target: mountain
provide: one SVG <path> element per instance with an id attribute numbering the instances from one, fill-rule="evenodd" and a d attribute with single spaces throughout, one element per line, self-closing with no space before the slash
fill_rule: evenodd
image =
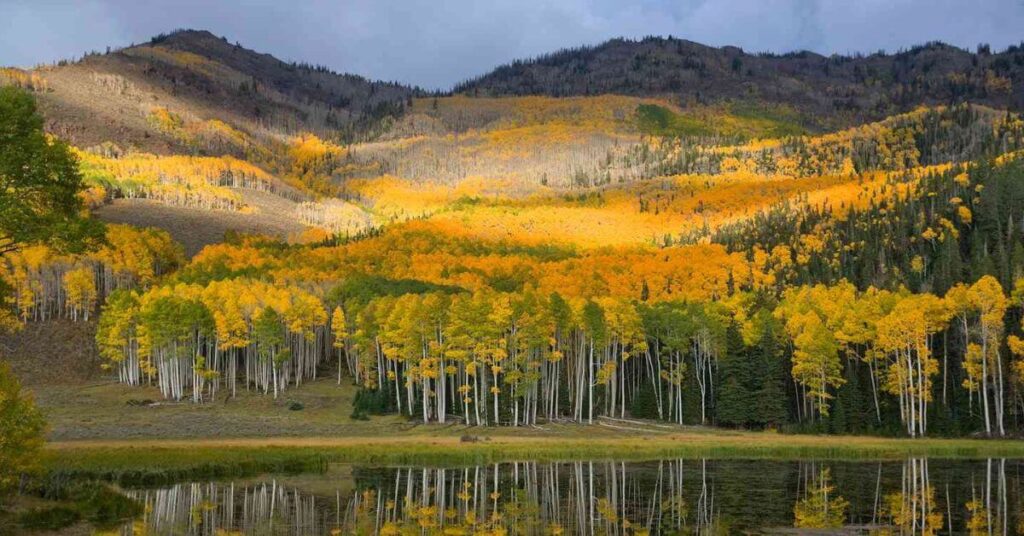
<path id="1" fill-rule="evenodd" d="M 75 62 L 65 62 L 38 70 L 47 88 L 38 95 L 51 132 L 83 148 L 106 142 L 160 154 L 179 152 L 214 152 L 188 145 L 181 137 L 154 124 L 152 110 L 159 108 L 173 110 L 177 115 L 219 120 L 250 135 L 265 137 L 305 131 L 330 134 L 337 137 L 358 137 L 375 119 L 400 112 L 414 90 L 397 84 L 373 82 L 355 75 L 339 74 L 322 67 L 283 62 L 267 54 L 260 54 L 205 31 L 183 30 L 153 38 L 150 42 L 100 54 L 90 54 Z"/>
<path id="2" fill-rule="evenodd" d="M 814 53 L 750 54 L 737 47 L 716 48 L 681 39 L 652 37 L 637 41 L 616 38 L 597 46 L 562 50 L 530 60 L 516 61 L 456 86 L 454 93 L 475 97 L 542 96 L 557 97 L 611 94 L 662 98 L 682 108 L 730 103 L 734 104 L 780 106 L 792 110 L 801 124 L 815 131 L 833 130 L 912 110 L 916 106 L 970 102 L 1003 109 L 1024 110 L 1024 49 L 1015 46 L 996 54 L 981 46 L 975 54 L 937 41 L 894 54 L 878 53 L 866 56 L 824 56 Z M 338 141 L 356 141 L 394 135 L 387 120 L 405 114 L 413 97 L 423 92 L 396 83 L 374 82 L 356 75 L 335 73 L 324 67 L 285 62 L 200 30 L 181 30 L 129 47 L 38 70 L 48 90 L 38 95 L 49 122 L 49 130 L 82 148 L 110 141 L 160 155 L 180 152 L 223 153 L 223 147 L 190 147 L 181 137 L 154 127 L 151 109 L 164 108 L 181 115 L 220 120 L 250 135 L 276 136 L 310 131 Z"/>
<path id="3" fill-rule="evenodd" d="M 682 174 L 718 175 L 743 167 L 759 173 L 801 176 L 845 172 L 847 160 L 859 172 L 970 160 L 1014 139 L 990 133 L 1003 121 L 1001 110 L 1020 108 L 1024 52 L 1015 48 L 994 55 L 983 49 L 974 54 L 936 42 L 894 55 L 828 58 L 810 53 L 750 55 L 735 47 L 715 48 L 677 39 L 613 40 L 597 47 L 568 50 L 506 66 L 458 86 L 452 95 L 427 95 L 417 89 L 279 60 L 204 31 L 180 30 L 142 44 L 27 71 L 0 69 L 0 84 L 6 79 L 34 91 L 51 132 L 78 148 L 97 214 L 109 221 L 167 228 L 192 254 L 231 231 L 262 233 L 287 238 L 305 233 L 356 235 L 409 219 L 465 213 L 473 205 L 479 221 L 460 223 L 471 228 L 511 233 L 521 219 L 524 233 L 540 228 L 569 229 L 552 219 L 551 198 L 560 194 L 624 196 L 613 225 L 607 209 L 576 215 L 573 222 L 597 221 L 619 229 L 611 234 L 593 233 L 590 223 L 567 234 L 576 243 L 660 242 L 689 233 L 687 214 L 678 213 L 679 221 L 643 214 L 644 223 L 622 218 L 660 202 L 643 181 Z M 916 107 L 966 100 L 987 110 L 897 118 Z M 877 145 L 900 154 L 910 136 L 915 155 L 898 164 L 878 155 Z M 836 150 L 814 164 L 799 156 L 820 142 Z M 842 143 L 821 139 L 795 143 L 788 138 L 834 132 Z M 777 141 L 748 150 L 742 145 L 757 139 Z M 961 122 L 954 130 L 939 123 L 952 117 Z M 846 131 L 874 121 L 867 132 Z M 891 132 L 891 139 L 877 140 L 876 131 Z M 706 205 L 699 204 L 694 214 L 706 214 Z"/>
<path id="4" fill-rule="evenodd" d="M 398 84 L 372 81 L 355 75 L 339 74 L 319 66 L 291 63 L 244 48 L 206 31 L 182 30 L 152 38 L 149 42 L 26 71 L 12 68 L 0 68 L 0 84 L 13 83 L 33 92 L 45 119 L 47 131 L 71 144 L 81 155 L 83 173 L 92 187 L 90 199 L 100 216 L 109 221 L 170 228 L 192 254 L 204 245 L 221 239 L 226 231 L 258 232 L 283 237 L 299 234 L 313 223 L 336 231 L 365 229 L 369 216 L 361 209 L 338 200 L 316 201 L 337 193 L 330 177 L 345 153 L 339 144 L 376 137 L 391 119 L 402 115 L 416 90 Z"/>
<path id="5" fill-rule="evenodd" d="M 567 49 L 530 60 L 516 61 L 458 85 L 454 91 L 475 96 L 545 95 L 552 96 L 591 95 L 608 93 L 643 96 L 670 96 L 681 105 L 717 103 L 731 101 L 760 101 L 789 105 L 802 113 L 810 123 L 850 124 L 910 110 L 921 105 L 956 103 L 966 101 L 1019 110 L 1024 106 L 1024 47 L 1011 47 L 1002 53 L 993 53 L 985 46 L 975 54 L 937 41 L 894 54 L 878 53 L 866 56 L 824 56 L 806 51 L 783 54 L 750 54 L 735 46 L 716 48 L 681 39 L 650 37 L 638 41 L 615 39 L 593 47 Z"/>

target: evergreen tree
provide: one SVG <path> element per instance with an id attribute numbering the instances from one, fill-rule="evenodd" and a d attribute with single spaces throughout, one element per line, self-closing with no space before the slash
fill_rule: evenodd
<path id="1" fill-rule="evenodd" d="M 718 371 L 720 376 L 716 414 L 718 424 L 729 426 L 745 426 L 749 424 L 756 413 L 756 408 L 752 406 L 755 400 L 751 386 L 754 381 L 756 364 L 748 355 L 737 325 L 731 322 L 725 332 L 725 355 L 721 358 Z"/>
<path id="2" fill-rule="evenodd" d="M 754 349 L 753 356 L 754 366 L 761 372 L 755 376 L 758 385 L 753 397 L 757 422 L 764 426 L 778 426 L 786 422 L 788 416 L 786 409 L 786 397 L 784 388 L 785 374 L 781 348 L 777 339 L 773 323 L 767 322 L 760 338 Z"/>

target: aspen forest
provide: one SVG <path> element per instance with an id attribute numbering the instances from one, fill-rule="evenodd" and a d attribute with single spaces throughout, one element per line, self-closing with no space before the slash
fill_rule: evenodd
<path id="1" fill-rule="evenodd" d="M 542 71 L 575 57 L 634 45 L 637 65 L 653 57 L 688 58 L 682 68 L 707 77 L 765 77 L 786 62 L 814 97 L 825 92 L 807 70 L 820 68 L 838 81 L 831 110 L 774 94 L 697 96 L 655 76 L 649 90 L 623 89 L 617 77 L 586 88 L 516 82 L 526 64 L 510 65 L 444 93 L 379 82 L 259 55 L 206 32 L 180 31 L 140 44 L 53 65 L 0 71 L 0 82 L 37 102 L 51 139 L 66 141 L 79 175 L 82 214 L 106 224 L 103 239 L 87 248 L 62 248 L 42 241 L 5 249 L 1 260 L 6 325 L 85 325 L 103 377 L 171 403 L 225 404 L 244 393 L 281 400 L 310 382 L 331 381 L 338 392 L 353 393 L 351 420 L 398 416 L 410 422 L 505 428 L 634 420 L 760 430 L 918 437 L 1019 436 L 1024 430 L 1024 122 L 1017 103 L 1022 50 L 967 54 L 947 72 L 922 71 L 917 59 L 950 52 L 935 45 L 868 59 L 894 62 L 887 83 L 865 57 L 817 59 L 739 53 L 710 48 L 698 64 L 688 41 L 651 39 L 562 52 L 529 64 Z M 87 105 L 120 107 L 117 122 L 76 124 L 70 109 Z"/>
<path id="2" fill-rule="evenodd" d="M 1018 152 L 1024 142 L 1024 123 L 1016 114 L 965 105 L 926 109 L 839 133 L 720 145 L 696 138 L 645 137 L 623 157 L 642 174 L 576 194 L 533 194 L 525 198 L 462 198 L 452 207 L 353 236 L 325 233 L 322 242 L 289 244 L 270 237 L 242 236 L 207 246 L 189 261 L 166 231 L 108 225 L 106 245 L 87 255 L 59 255 L 40 245 L 6 255 L 4 277 L 11 287 L 13 313 L 23 322 L 98 318 L 95 341 L 106 371 L 128 386 L 153 386 L 164 399 L 202 404 L 250 391 L 274 398 L 317 378 L 332 377 L 340 389 L 357 389 L 353 419 L 393 413 L 420 422 L 513 427 L 565 421 L 591 424 L 602 418 L 659 420 L 677 424 L 911 436 L 1012 435 L 1024 425 L 1024 344 L 1022 340 L 1024 187 Z M 628 218 L 659 218 L 670 231 L 653 241 L 636 234 L 604 238 L 600 226 L 564 229 L 549 240 L 546 225 L 562 225 L 560 218 L 530 223 L 536 232 L 520 236 L 488 222 L 508 211 L 510 220 L 531 210 L 606 213 L 632 203 Z M 273 184 L 267 173 L 229 160 L 208 172 L 218 180 L 254 180 L 235 189 Z M 195 176 L 204 161 L 182 159 L 183 173 Z M 83 170 L 94 169 L 96 156 L 79 156 Z M 672 167 L 699 166 L 677 175 L 659 174 Z M 122 157 L 117 169 L 146 169 Z M 570 236 L 594 236 L 577 244 Z"/>

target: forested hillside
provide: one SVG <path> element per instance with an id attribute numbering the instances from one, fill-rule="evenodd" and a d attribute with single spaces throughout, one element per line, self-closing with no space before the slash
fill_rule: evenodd
<path id="1" fill-rule="evenodd" d="M 687 105 L 749 100 L 790 105 L 807 123 L 821 127 L 846 125 L 908 111 L 922 104 L 953 104 L 966 101 L 1019 109 L 1024 105 L 1024 49 L 1013 47 L 999 53 L 982 44 L 974 54 L 936 41 L 899 52 L 851 56 L 823 56 L 806 50 L 787 54 L 751 53 L 736 47 L 714 48 L 678 38 L 649 37 L 638 41 L 614 39 L 596 46 L 563 50 L 503 66 L 457 86 L 455 91 L 476 96 L 546 95 L 555 96 L 599 95 L 609 93 L 631 95 L 672 95 L 674 102 Z"/>
<path id="2" fill-rule="evenodd" d="M 1024 429 L 1024 126 L 1020 113 L 1023 51 L 969 53 L 935 43 L 897 54 L 853 58 L 752 55 L 675 40 L 616 41 L 501 68 L 444 96 L 277 61 L 203 32 L 186 31 L 69 64 L 5 74 L 39 101 L 51 135 L 70 141 L 85 187 L 78 195 L 100 218 L 163 228 L 108 225 L 104 242 L 85 252 L 35 245 L 6 252 L 0 275 L 10 288 L 9 310 L 19 322 L 96 321 L 95 343 L 109 377 L 151 396 L 202 404 L 249 392 L 277 398 L 325 375 L 355 395 L 353 419 L 395 413 L 420 422 L 523 426 L 559 421 L 591 423 L 602 418 L 645 418 L 682 424 L 887 435 L 1020 435 Z"/>
<path id="3" fill-rule="evenodd" d="M 414 92 L 411 88 L 335 73 L 320 66 L 286 63 L 271 56 L 255 52 L 204 31 L 183 30 L 155 37 L 149 42 L 102 53 L 91 52 L 79 59 L 27 70 L 0 68 L 0 83 L 16 85 L 34 93 L 45 116 L 47 131 L 77 147 L 90 188 L 89 201 L 96 208 L 114 200 L 119 214 L 147 208 L 137 199 L 148 199 L 174 207 L 199 209 L 200 225 L 225 228 L 224 220 L 287 238 L 310 224 L 356 233 L 368 225 L 368 215 L 357 207 L 317 201 L 338 191 L 330 181 L 332 171 L 343 166 L 345 151 L 339 144 L 374 136 L 389 119 L 401 114 Z M 254 215 L 266 211 L 285 218 L 283 224 L 261 225 L 258 217 L 217 216 L 208 210 Z M 253 190 L 271 195 L 250 195 Z"/>

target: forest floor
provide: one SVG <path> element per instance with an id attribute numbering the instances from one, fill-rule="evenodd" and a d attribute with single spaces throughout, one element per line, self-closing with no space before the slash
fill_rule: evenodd
<path id="1" fill-rule="evenodd" d="M 576 459 L 741 458 L 901 459 L 911 456 L 952 457 L 1024 457 L 1024 441 L 971 439 L 912 439 L 788 434 L 732 430 L 640 420 L 599 418 L 592 424 L 557 422 L 521 427 L 472 427 L 459 422 L 426 424 L 398 415 L 374 416 L 365 421 L 350 419 L 354 386 L 324 378 L 284 392 L 276 401 L 269 395 L 242 392 L 234 399 L 221 398 L 204 404 L 159 402 L 139 406 L 138 400 L 161 400 L 154 388 L 129 388 L 108 380 L 50 389 L 38 399 L 52 425 L 46 455 L 49 468 L 91 471 L 148 471 L 250 463 L 270 469 L 293 465 L 306 467 L 311 460 L 379 464 L 467 464 L 521 459 L 552 460 Z M 301 411 L 288 408 L 294 402 L 302 405 Z"/>
<path id="2" fill-rule="evenodd" d="M 165 401 L 156 388 L 127 386 L 118 383 L 112 373 L 103 370 L 94 345 L 95 322 L 56 321 L 28 323 L 17 333 L 0 337 L 0 356 L 7 360 L 27 391 L 31 392 L 49 423 L 48 441 L 113 439 L 220 438 L 286 436 L 346 436 L 354 433 L 384 435 L 397 433 L 417 427 L 400 417 L 373 417 L 369 422 L 350 419 L 355 388 L 348 383 L 338 386 L 335 378 L 323 378 L 282 392 L 277 399 L 259 392 L 240 390 L 234 399 L 222 390 L 214 400 L 203 403 Z M 299 404 L 302 410 L 291 410 Z"/>
<path id="3" fill-rule="evenodd" d="M 163 400 L 158 390 L 152 387 L 128 387 L 106 377 L 85 381 L 47 382 L 44 386 L 25 380 L 25 387 L 32 391 L 49 424 L 48 441 L 62 444 L 95 445 L 139 444 L 151 441 L 182 441 L 194 445 L 198 439 L 245 445 L 247 439 L 264 443 L 271 438 L 288 439 L 298 446 L 315 438 L 338 438 L 437 437 L 457 439 L 464 435 L 484 436 L 495 439 L 550 438 L 578 439 L 632 437 L 658 437 L 684 432 L 706 434 L 715 429 L 647 421 L 598 418 L 592 426 L 568 422 L 542 423 L 536 426 L 483 428 L 463 425 L 458 417 L 445 424 L 422 424 L 419 420 L 397 415 L 372 416 L 367 420 L 351 419 L 355 387 L 346 381 L 339 387 L 335 378 L 322 378 L 282 392 L 276 400 L 270 394 L 241 390 L 232 399 L 229 392 L 219 392 L 216 399 L 197 404 L 189 400 L 178 402 Z"/>

